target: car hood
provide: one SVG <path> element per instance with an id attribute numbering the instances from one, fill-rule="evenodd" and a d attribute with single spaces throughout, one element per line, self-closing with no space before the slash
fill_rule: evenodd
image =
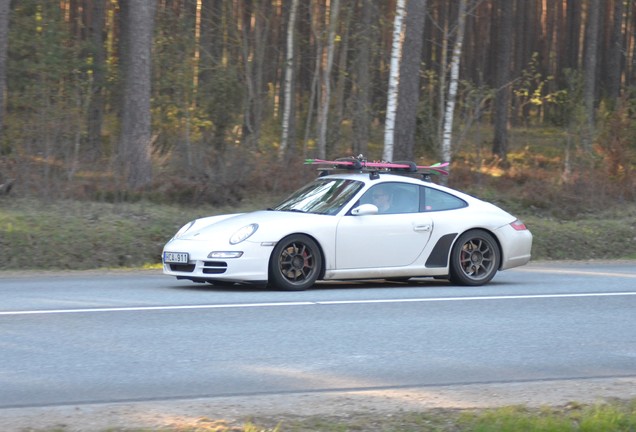
<path id="1" fill-rule="evenodd" d="M 319 219 L 326 218 L 334 218 L 334 216 L 329 216 L 295 212 L 264 210 L 255 212 L 208 217 L 196 220 L 190 229 L 178 237 L 181 240 L 207 241 L 230 237 L 239 229 L 251 224 L 259 224 L 259 229 L 248 239 L 252 241 L 270 241 L 277 240 L 286 233 L 293 232 L 297 229 L 304 228 L 305 230 Z"/>

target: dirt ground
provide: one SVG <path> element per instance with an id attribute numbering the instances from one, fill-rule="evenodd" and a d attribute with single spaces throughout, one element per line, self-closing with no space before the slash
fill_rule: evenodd
<path id="1" fill-rule="evenodd" d="M 9 409 L 0 409 L 0 429 L 4 432 L 23 431 L 73 431 L 92 432 L 108 430 L 135 429 L 154 430 L 168 428 L 174 430 L 199 427 L 214 430 L 214 425 L 218 425 L 221 431 L 234 426 L 238 427 L 251 420 L 255 424 L 271 424 L 272 420 L 278 421 L 293 418 L 325 415 L 340 418 L 350 418 L 355 416 L 384 415 L 388 416 L 406 412 L 418 412 L 440 409 L 470 409 L 520 405 L 531 407 L 550 406 L 559 407 L 572 402 L 581 403 L 596 403 L 614 399 L 627 399 L 636 398 L 636 377 L 607 379 L 567 380 L 499 384 L 411 388 L 386 391 L 305 393 L 268 396 L 234 397 L 147 402 Z"/>

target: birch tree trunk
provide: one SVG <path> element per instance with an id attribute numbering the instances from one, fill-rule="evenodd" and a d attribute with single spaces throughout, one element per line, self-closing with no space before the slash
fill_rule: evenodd
<path id="1" fill-rule="evenodd" d="M 439 25 L 441 34 L 442 34 L 441 41 L 439 74 L 438 93 L 438 103 L 436 107 L 438 116 L 436 136 L 436 144 L 440 146 L 440 151 L 442 141 L 444 122 L 444 115 L 446 104 L 447 73 L 448 67 L 448 47 L 450 35 L 449 25 L 449 12 L 445 11 L 442 15 L 442 19 Z M 444 9 L 448 9 L 447 5 Z"/>
<path id="2" fill-rule="evenodd" d="M 330 77 L 333 63 L 335 44 L 335 36 L 339 10 L 339 0 L 333 0 L 330 6 L 329 15 L 329 26 L 326 51 L 323 55 L 322 86 L 320 105 L 320 109 L 318 115 L 318 128 L 319 132 L 318 141 L 318 157 L 322 159 L 326 159 L 327 137 L 327 129 L 330 99 L 331 95 L 331 84 Z"/>
<path id="3" fill-rule="evenodd" d="M 298 5 L 298 0 L 292 0 L 287 31 L 287 48 L 285 69 L 284 88 L 284 109 L 282 119 L 282 130 L 281 143 L 279 149 L 279 159 L 283 159 L 287 150 L 290 131 L 290 121 L 292 109 L 292 92 L 293 88 L 292 83 L 294 64 L 294 37 L 296 16 Z"/>
<path id="4" fill-rule="evenodd" d="M 450 163 L 452 156 L 452 136 L 454 113 L 457 95 L 459 72 L 460 63 L 465 29 L 466 13 L 466 0 L 460 0 L 458 14 L 458 24 L 451 62 L 451 70 L 444 122 L 442 146 L 442 161 Z"/>
<path id="5" fill-rule="evenodd" d="M 389 162 L 393 159 L 395 122 L 399 87 L 399 70 L 402 44 L 403 40 L 402 35 L 402 29 L 405 13 L 405 0 L 398 0 L 396 6 L 396 12 L 394 20 L 390 68 L 385 125 L 384 138 L 384 147 L 382 159 Z"/>

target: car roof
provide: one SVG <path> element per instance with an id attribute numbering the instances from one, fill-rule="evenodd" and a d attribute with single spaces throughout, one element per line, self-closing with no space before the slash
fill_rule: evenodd
<path id="1" fill-rule="evenodd" d="M 335 178 L 356 180 L 365 183 L 365 185 L 369 185 L 392 182 L 399 182 L 409 184 L 413 184 L 425 186 L 440 190 L 449 193 L 467 201 L 472 202 L 481 200 L 473 196 L 457 190 L 430 181 L 424 180 L 421 176 L 413 175 L 396 174 L 388 172 L 380 172 L 378 177 L 373 177 L 367 172 L 339 172 L 319 177 L 317 179 Z"/>
<path id="2" fill-rule="evenodd" d="M 424 180 L 420 177 L 380 172 L 378 176 L 374 177 L 369 173 L 359 173 L 343 172 L 317 177 L 320 178 L 335 178 L 350 179 L 360 181 L 366 184 L 373 184 L 389 182 L 399 182 L 437 187 L 441 186 L 429 181 Z"/>

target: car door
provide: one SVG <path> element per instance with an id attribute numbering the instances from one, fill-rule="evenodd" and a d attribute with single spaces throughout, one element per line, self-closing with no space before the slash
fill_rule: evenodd
<path id="1" fill-rule="evenodd" d="M 419 189 L 417 185 L 394 183 L 389 189 L 392 194 L 394 210 L 385 213 L 358 215 L 348 214 L 342 217 L 338 224 L 336 232 L 336 269 L 347 269 L 409 266 L 416 260 L 426 245 L 433 229 L 433 222 L 429 213 L 419 212 Z M 381 186 L 387 190 L 387 182 L 370 189 L 360 200 L 361 204 L 371 202 L 374 189 Z"/>

